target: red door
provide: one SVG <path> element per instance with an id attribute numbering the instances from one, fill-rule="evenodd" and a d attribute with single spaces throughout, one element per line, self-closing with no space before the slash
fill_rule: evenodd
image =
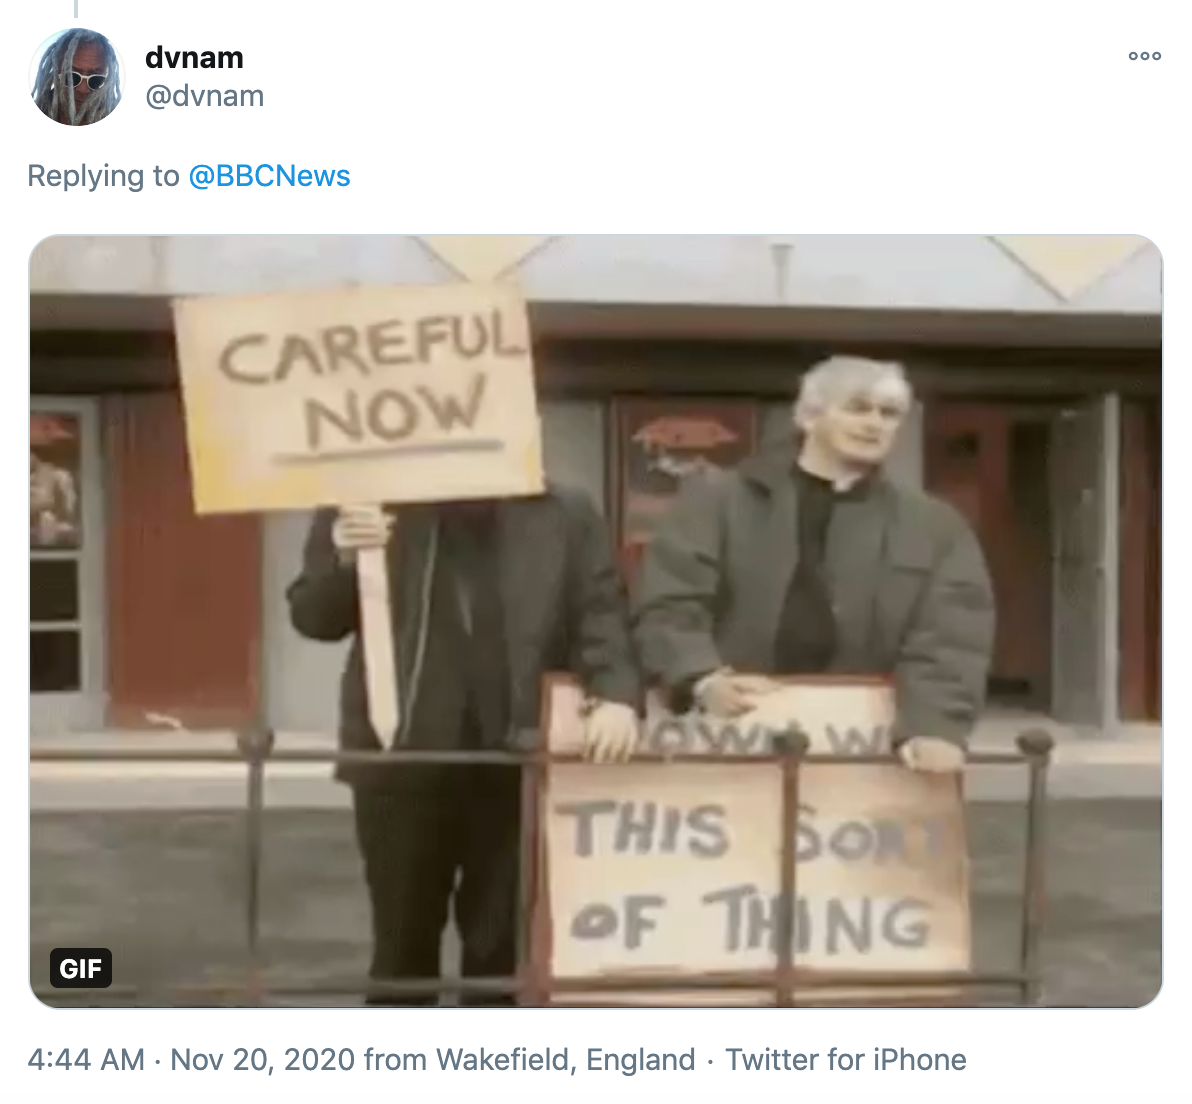
<path id="1" fill-rule="evenodd" d="M 103 402 L 108 492 L 108 644 L 109 724 L 121 727 L 152 727 L 145 714 L 154 713 L 175 717 L 191 728 L 242 726 L 256 720 L 260 703 L 261 561 L 257 516 L 199 517 L 193 511 L 182 409 L 176 392 L 108 396 Z"/>
<path id="2" fill-rule="evenodd" d="M 1046 706 L 1049 696 L 1050 650 L 1050 553 L 1047 464 L 1047 432 L 1051 414 L 1048 408 L 995 403 L 954 403 L 945 401 L 927 405 L 925 420 L 925 476 L 928 490 L 952 504 L 971 524 L 981 542 L 990 569 L 997 602 L 998 630 L 991 672 L 991 697 L 1038 709 Z"/>

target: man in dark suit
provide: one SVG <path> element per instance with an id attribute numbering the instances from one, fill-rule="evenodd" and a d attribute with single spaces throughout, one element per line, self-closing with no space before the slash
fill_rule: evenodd
<path id="1" fill-rule="evenodd" d="M 401 747 L 448 750 L 518 748 L 538 739 L 542 675 L 558 670 L 578 675 L 589 700 L 585 735 L 587 752 L 593 761 L 621 761 L 637 743 L 643 690 L 628 627 L 627 603 L 603 522 L 586 496 L 551 487 L 540 496 L 497 501 L 318 511 L 308 535 L 302 572 L 288 590 L 292 624 L 305 637 L 326 642 L 354 637 L 341 684 L 341 746 L 379 751 L 383 745 L 369 724 L 359 623 L 355 556 L 360 549 L 386 547 L 391 583 L 401 725 L 394 742 Z M 516 767 L 383 763 L 340 767 L 336 777 L 352 787 L 358 840 L 372 904 L 375 949 L 370 976 L 380 979 L 431 979 L 439 976 L 441 939 L 451 901 L 462 940 L 464 977 L 508 977 L 516 973 L 520 839 L 520 776 Z M 373 1004 L 434 1004 L 438 998 L 376 998 Z M 512 998 L 480 998 L 468 1003 L 513 1004 Z"/>

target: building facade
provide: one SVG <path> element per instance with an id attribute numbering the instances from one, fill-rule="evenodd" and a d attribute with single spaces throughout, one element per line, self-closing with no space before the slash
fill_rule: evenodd
<path id="1" fill-rule="evenodd" d="M 369 283 L 427 283 L 476 276 L 517 279 L 531 304 L 548 475 L 585 489 L 610 519 L 628 571 L 676 476 L 694 461 L 729 463 L 770 435 L 785 433 L 800 372 L 825 354 L 847 351 L 905 362 L 920 400 L 899 444 L 894 473 L 950 500 L 972 521 L 984 544 L 998 591 L 1000 625 L 991 689 L 993 706 L 1039 712 L 1066 724 L 1111 731 L 1122 722 L 1160 719 L 1161 258 L 1152 243 L 1135 238 L 629 236 L 517 238 L 193 237 L 47 238 L 31 258 L 31 696 L 33 736 L 158 727 L 166 716 L 194 729 L 225 729 L 263 720 L 283 732 L 331 732 L 341 649 L 301 641 L 289 626 L 283 590 L 299 566 L 305 515 L 198 517 L 193 512 L 169 305 L 174 296 L 248 293 Z"/>

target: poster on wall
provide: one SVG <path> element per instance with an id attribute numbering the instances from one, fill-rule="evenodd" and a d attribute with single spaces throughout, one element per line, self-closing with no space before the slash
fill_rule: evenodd
<path id="1" fill-rule="evenodd" d="M 801 1004 L 944 1004 L 956 1001 L 956 989 L 932 976 L 968 973 L 972 956 L 967 843 L 960 787 L 953 776 L 919 774 L 894 765 L 849 763 L 849 755 L 888 754 L 893 705 L 891 688 L 876 682 L 794 680 L 757 710 L 733 721 L 668 713 L 655 698 L 647 716 L 643 747 L 654 754 L 714 756 L 706 762 L 660 762 L 594 767 L 583 763 L 552 763 L 540 799 L 544 863 L 538 874 L 535 959 L 539 974 L 578 981 L 586 978 L 688 976 L 702 979 L 777 969 L 777 902 L 781 884 L 782 768 L 773 761 L 748 762 L 773 752 L 774 738 L 797 726 L 807 734 L 812 752 L 839 755 L 840 761 L 802 767 L 793 855 L 797 869 L 791 950 Z M 662 1005 L 774 1003 L 774 992 L 627 989 L 617 993 L 580 992 L 554 998 L 559 1003 Z M 547 740 L 552 753 L 575 754 L 582 746 L 582 691 L 571 680 L 555 679 L 547 686 Z M 916 984 L 868 988 L 861 975 L 885 972 L 915 977 Z"/>
<path id="2" fill-rule="evenodd" d="M 77 416 L 67 414 L 31 412 L 30 434 L 31 470 L 30 493 L 30 538 L 32 550 L 78 549 L 82 540 L 80 506 L 81 426 Z"/>
<path id="3" fill-rule="evenodd" d="M 633 565 L 676 495 L 685 476 L 713 467 L 732 468 L 755 450 L 759 418 L 757 404 L 751 401 L 734 401 L 632 398 L 617 401 L 614 408 L 615 446 L 612 451 L 616 465 L 613 481 L 619 542 L 628 565 Z"/>

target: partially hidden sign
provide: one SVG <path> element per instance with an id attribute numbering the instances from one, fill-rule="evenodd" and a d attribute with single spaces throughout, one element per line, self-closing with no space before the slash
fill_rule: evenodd
<path id="1" fill-rule="evenodd" d="M 726 765 L 713 762 L 603 766 L 560 764 L 550 766 L 542 800 L 545 876 L 540 884 L 540 906 L 548 909 L 549 946 L 541 951 L 553 978 L 735 974 L 776 969 L 782 796 L 781 768 L 773 763 Z M 801 767 L 793 946 L 798 1003 L 897 1003 L 932 997 L 930 986 L 910 992 L 847 986 L 815 989 L 816 976 L 884 972 L 928 975 L 969 971 L 971 954 L 966 835 L 959 781 L 954 777 L 922 775 L 897 766 L 845 763 Z M 652 704 L 644 739 L 647 750 L 745 758 L 772 751 L 774 738 L 796 724 L 810 736 L 811 750 L 847 755 L 888 750 L 892 695 L 886 687 L 874 684 L 790 684 L 754 713 L 727 723 L 699 715 L 675 716 Z M 774 994 L 706 991 L 557 996 L 554 1000 L 604 1004 L 773 1003 Z M 580 690 L 561 680 L 548 690 L 547 734 L 551 750 L 568 754 L 580 748 Z"/>
<path id="2" fill-rule="evenodd" d="M 400 503 L 528 496 L 543 490 L 541 447 L 526 308 L 520 294 L 512 286 L 460 283 L 413 287 L 366 287 L 243 297 L 184 298 L 174 304 L 195 505 L 200 514 L 299 509 L 360 503 Z"/>

